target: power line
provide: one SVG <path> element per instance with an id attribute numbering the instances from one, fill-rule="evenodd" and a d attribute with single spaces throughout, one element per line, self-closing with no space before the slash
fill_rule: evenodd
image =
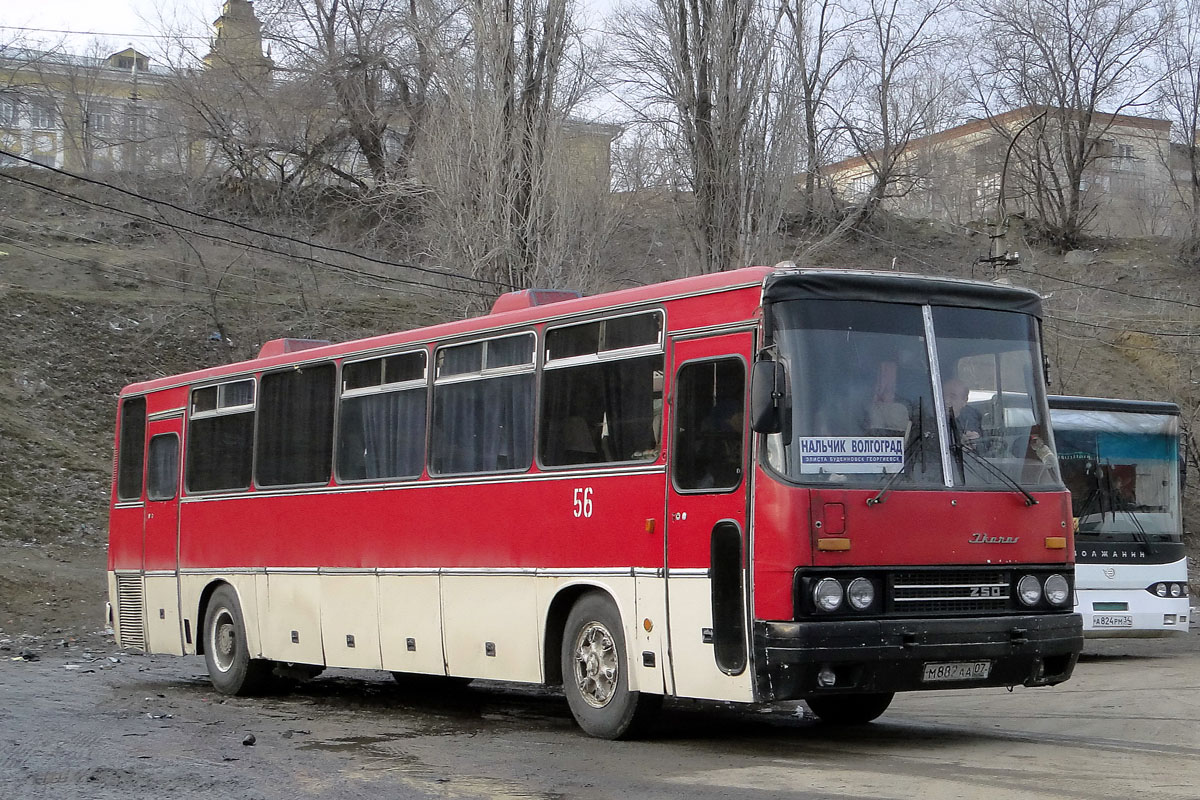
<path id="1" fill-rule="evenodd" d="M 255 234 L 277 238 L 307 247 L 357 258 L 380 265 L 405 269 L 462 280 L 467 279 L 463 276 L 450 271 L 391 261 L 278 233 L 263 230 L 232 220 L 183 207 L 169 201 L 147 196 L 110 183 L 43 164 L 23 156 L 0 149 L 0 155 L 5 155 L 33 166 L 38 166 L 66 177 L 110 189 L 145 202 L 164 206 L 180 212 L 214 222 L 231 226 Z M 518 289 L 514 284 L 478 277 L 477 282 L 490 284 L 506 289 Z"/>
<path id="2" fill-rule="evenodd" d="M 1057 281 L 1075 286 L 1108 292 L 1116 295 L 1171 304 L 1200 309 L 1200 303 L 1196 303 L 1182 300 L 1146 295 L 1114 289 L 1084 282 L 1039 273 L 1018 267 L 1008 267 L 1009 270 Z"/>
<path id="3" fill-rule="evenodd" d="M 189 289 L 202 294 L 213 294 L 253 304 L 273 306 L 294 310 L 294 304 L 279 300 L 269 300 L 256 295 L 251 295 L 189 281 L 151 274 L 145 271 L 130 267 L 117 265 L 100 259 L 89 258 L 89 260 L 108 272 L 133 276 L 148 282 L 172 288 Z M 58 255 L 45 248 L 36 247 L 0 232 L 0 239 L 7 242 L 6 247 L 12 247 L 72 266 L 79 266 L 79 260 Z M 394 315 L 396 308 L 355 301 L 355 309 Z M 260 282 L 284 289 L 293 288 L 265 281 Z M 155 258 L 190 266 L 194 266 L 159 256 Z M 245 280 L 255 280 L 246 276 L 232 275 Z"/>
<path id="4" fill-rule="evenodd" d="M 94 261 L 111 272 L 135 276 L 150 282 L 174 288 L 187 288 L 245 300 L 244 295 L 227 290 L 200 286 L 192 282 L 151 275 L 142 271 L 127 267 L 123 267 L 98 260 Z M 79 266 L 75 260 L 54 254 L 45 249 L 31 246 L 4 234 L 0 234 L 0 238 L 7 242 L 6 247 L 13 247 L 73 266 Z M 258 304 L 292 308 L 289 304 L 282 301 L 265 300 L 257 297 L 251 297 L 250 302 Z"/>
<path id="5" fill-rule="evenodd" d="M 1200 337 L 1200 332 L 1183 332 L 1157 331 L 1106 325 L 1098 322 L 1077 320 L 1057 316 L 1050 314 L 1045 314 L 1046 318 L 1059 322 L 1083 326 L 1087 326 L 1127 333 L 1138 333 L 1152 336 L 1193 338 Z"/>
<path id="6" fill-rule="evenodd" d="M 150 224 L 228 244 L 252 249 L 291 259 L 300 260 L 323 266 L 340 273 L 354 275 L 376 281 L 391 282 L 434 289 L 440 291 L 491 298 L 491 294 L 470 289 L 455 288 L 411 279 L 378 275 L 309 256 L 296 254 L 249 242 L 238 242 L 219 235 L 197 230 L 131 211 L 106 205 L 8 174 L 1 174 L 2 178 L 79 203 L 144 221 Z M 393 288 L 375 283 L 372 288 L 387 289 Z M 467 280 L 459 276 L 455 276 L 462 280 Z"/>
<path id="7" fill-rule="evenodd" d="M 295 287 L 262 278 L 234 273 L 228 273 L 230 278 L 278 288 L 285 291 L 292 291 Z M 156 253 L 151 253 L 146 256 L 155 260 L 174 265 L 190 270 L 195 268 L 199 265 Z M 107 242 L 80 234 L 75 232 L 75 237 L 84 241 L 101 246 L 112 245 L 112 242 Z M 0 237 L 12 242 L 22 242 L 9 234 L 0 233 Z M 4 218 L 31 225 L 33 224 L 9 214 Z M 43 224 L 38 232 L 43 233 L 48 233 L 52 230 Z M 153 278 L 147 273 L 136 273 L 148 278 Z M 49 257 L 56 258 L 47 250 L 43 252 Z M 199 285 L 183 283 L 199 289 Z M 88 259 L 103 263 L 99 259 Z M 113 269 L 123 269 L 113 265 Z"/>
<path id="8" fill-rule="evenodd" d="M 171 39 L 211 40 L 213 36 L 207 36 L 188 34 L 163 34 L 131 33 L 118 33 L 98 31 L 77 31 L 73 30 L 18 26 L 0 25 L 0 30 L 10 30 L 26 32 L 63 34 L 86 36 L 102 36 L 116 39 L 129 38 L 173 40 Z"/>
<path id="9" fill-rule="evenodd" d="M 285 292 L 295 291 L 296 287 L 254 275 L 246 275 L 231 271 L 224 277 L 249 283 L 256 287 L 263 285 L 273 287 Z M 203 264 L 199 265 L 186 261 L 155 253 L 145 254 L 148 258 L 175 265 L 190 271 L 198 266 L 204 270 Z M 84 241 L 101 246 L 111 246 L 113 242 L 107 242 L 75 232 L 75 237 Z M 356 302 L 356 307 L 365 309 L 392 312 L 394 308 Z M 351 280 L 351 284 L 359 287 L 382 290 L 388 287 Z M 210 290 L 206 285 L 185 282 L 181 285 L 189 286 L 198 291 L 206 292 Z M 26 221 L 9 214 L 5 218 L 31 225 Z M 150 273 L 134 272 L 152 280 Z M 11 241 L 19 241 L 3 234 L 0 235 Z M 434 295 L 422 293 L 426 297 L 434 297 Z M 42 225 L 43 231 L 50 230 Z M 90 259 L 102 263 L 97 259 Z M 114 266 L 113 269 L 122 269 Z"/>

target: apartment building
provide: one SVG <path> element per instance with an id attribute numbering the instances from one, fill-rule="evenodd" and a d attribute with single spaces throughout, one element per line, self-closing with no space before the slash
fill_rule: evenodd
<path id="1" fill-rule="evenodd" d="M 889 188 L 883 207 L 905 217 L 944 220 L 954 225 L 977 226 L 994 222 L 1003 181 L 1006 212 L 1038 215 L 1038 193 L 1066 191 L 1062 183 L 1061 152 L 1056 151 L 1054 127 L 1063 116 L 1048 113 L 1047 136 L 1038 140 L 1038 123 L 1017 138 L 1017 146 L 1010 151 L 1012 139 L 1046 109 L 1031 106 L 972 121 L 910 141 L 901 154 L 894 184 Z M 1108 237 L 1168 235 L 1180 229 L 1187 217 L 1177 186 L 1181 171 L 1178 152 L 1171 144 L 1171 123 L 1166 120 L 1124 115 L 1097 115 L 1092 122 L 1092 146 L 1079 188 L 1088 233 Z M 823 172 L 841 198 L 849 202 L 858 200 L 872 187 L 873 177 L 867 158 L 855 157 L 829 165 Z"/>

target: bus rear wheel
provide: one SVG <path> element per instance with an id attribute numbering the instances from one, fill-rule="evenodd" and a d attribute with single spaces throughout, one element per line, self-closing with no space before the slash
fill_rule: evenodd
<path id="1" fill-rule="evenodd" d="M 273 661 L 250 658 L 245 631 L 245 624 L 236 592 L 227 584 L 215 590 L 209 601 L 204 620 L 203 637 L 205 660 L 211 682 L 216 690 L 226 695 L 249 695 L 261 693 L 269 688 L 273 680 Z"/>
<path id="2" fill-rule="evenodd" d="M 580 598 L 569 613 L 564 632 L 561 657 L 564 691 L 572 714 L 581 728 L 591 736 L 607 739 L 629 738 L 645 730 L 662 705 L 662 696 L 630 691 L 628 684 L 628 657 L 619 613 L 608 597 L 592 592 Z"/>
<path id="3" fill-rule="evenodd" d="M 894 692 L 853 695 L 838 695 L 809 698 L 805 701 L 813 713 L 824 723 L 834 725 L 858 725 L 873 721 L 886 711 L 894 697 Z"/>

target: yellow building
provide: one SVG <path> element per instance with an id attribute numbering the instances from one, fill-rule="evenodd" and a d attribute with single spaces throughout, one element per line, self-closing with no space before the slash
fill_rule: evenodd
<path id="1" fill-rule="evenodd" d="M 1034 214 L 1035 170 L 1017 149 L 1004 172 L 1010 138 L 1042 110 L 1034 107 L 1024 107 L 984 119 L 976 120 L 910 141 L 900 156 L 895 182 L 884 201 L 884 209 L 905 217 L 945 220 L 962 226 L 994 222 L 1002 175 L 1005 171 L 1005 202 L 1008 213 Z M 1183 218 L 1169 160 L 1171 122 L 1159 119 L 1107 114 L 1094 117 L 1094 155 L 1080 182 L 1081 200 L 1089 214 L 1085 230 L 1096 235 L 1118 237 L 1168 234 Z M 857 156 L 828 166 L 822 171 L 841 198 L 851 202 L 861 199 L 873 184 L 873 176 L 866 159 Z M 1020 136 L 1019 145 L 1033 147 L 1033 130 Z"/>
<path id="2" fill-rule="evenodd" d="M 151 65 L 149 57 L 131 47 L 103 57 L 77 56 L 58 51 L 10 50 L 0 52 L 0 150 L 43 164 L 70 170 L 100 171 L 162 168 L 169 152 L 162 138 L 162 101 L 167 71 Z M 25 163 L 0 152 L 0 166 L 13 166 Z"/>

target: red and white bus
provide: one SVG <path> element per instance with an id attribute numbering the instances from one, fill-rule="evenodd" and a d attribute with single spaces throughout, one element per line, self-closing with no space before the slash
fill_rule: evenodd
<path id="1" fill-rule="evenodd" d="M 130 385 L 120 393 L 108 560 L 111 621 L 121 645 L 159 653 L 204 654 L 214 687 L 227 694 L 260 691 L 279 665 L 306 665 L 559 684 L 580 727 L 596 737 L 621 737 L 639 730 L 665 696 L 756 702 L 804 699 L 823 720 L 863 723 L 882 713 L 898 690 L 1054 684 L 1070 677 L 1082 644 L 1080 617 L 1072 611 L 1072 509 L 1050 448 L 1037 294 L 1014 287 L 886 273 L 799 269 L 787 264 L 722 273 L 577 299 L 530 291 L 502 297 L 488 316 L 341 344 L 269 343 L 256 360 Z M 992 399 L 971 415 L 948 397 L 956 380 Z"/>

